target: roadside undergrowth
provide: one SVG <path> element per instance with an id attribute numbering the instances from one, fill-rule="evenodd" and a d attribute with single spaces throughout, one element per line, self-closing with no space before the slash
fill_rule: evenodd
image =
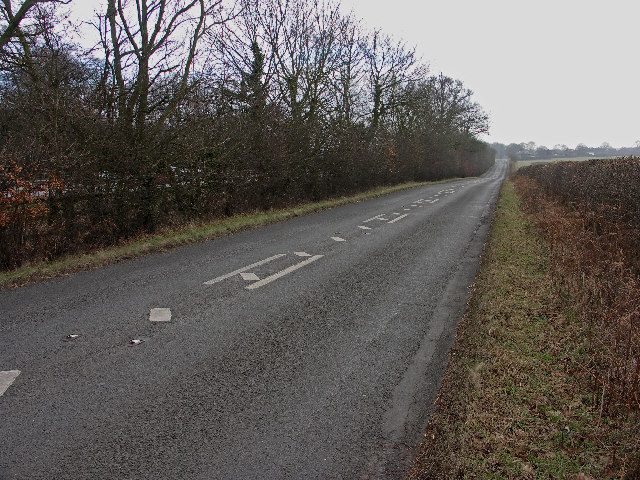
<path id="1" fill-rule="evenodd" d="M 451 359 L 414 468 L 410 475 L 411 480 L 426 479 L 474 478 L 555 479 L 636 478 L 640 475 L 638 434 L 640 421 L 637 411 L 621 415 L 605 415 L 598 400 L 575 372 L 582 368 L 586 350 L 583 323 L 556 287 L 550 266 L 550 253 L 531 222 L 526 219 L 512 183 L 505 181 L 466 316 L 458 326 L 456 342 L 451 352 Z"/>

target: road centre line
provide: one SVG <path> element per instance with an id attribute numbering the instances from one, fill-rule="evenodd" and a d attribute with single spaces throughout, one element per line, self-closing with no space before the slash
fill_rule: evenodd
<path id="1" fill-rule="evenodd" d="M 286 254 L 278 254 L 245 267 L 239 269 L 225 275 L 215 278 L 204 283 L 204 285 L 211 285 L 227 279 L 238 274 L 246 271 L 258 266 L 265 264 L 282 257 L 286 256 Z"/>
<path id="2" fill-rule="evenodd" d="M 0 395 L 1 397 L 18 376 L 21 372 L 18 370 L 11 370 L 7 371 L 0 371 Z"/>
<path id="3" fill-rule="evenodd" d="M 386 215 L 384 214 L 380 214 L 376 216 L 363 221 L 363 223 L 368 223 L 372 221 L 378 220 L 381 221 L 385 221 L 385 219 L 383 217 Z"/>
<path id="4" fill-rule="evenodd" d="M 251 290 L 259 288 L 272 282 L 280 278 L 322 258 L 323 258 L 323 255 L 316 255 L 297 264 L 293 265 L 262 280 L 250 285 L 244 288 Z"/>
<path id="5" fill-rule="evenodd" d="M 410 214 L 404 214 L 388 222 L 390 224 L 394 223 L 408 216 Z"/>

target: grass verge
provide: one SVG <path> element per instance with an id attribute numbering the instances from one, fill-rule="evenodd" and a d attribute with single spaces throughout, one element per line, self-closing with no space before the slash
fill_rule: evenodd
<path id="1" fill-rule="evenodd" d="M 189 244 L 209 240 L 237 232 L 288 220 L 297 217 L 348 204 L 359 202 L 398 191 L 424 185 L 451 182 L 457 178 L 436 182 L 412 182 L 393 186 L 376 188 L 356 195 L 339 197 L 313 203 L 299 205 L 291 208 L 235 216 L 195 225 L 194 224 L 139 237 L 118 245 L 82 254 L 71 255 L 57 260 L 34 263 L 11 271 L 0 272 L 0 289 L 21 286 L 41 280 L 106 266 L 123 260 L 135 258 Z"/>
<path id="2" fill-rule="evenodd" d="M 637 430 L 639 421 L 637 413 L 619 417 L 604 417 L 595 398 L 574 374 L 581 364 L 585 352 L 581 326 L 564 299 L 558 295 L 549 271 L 549 256 L 542 241 L 522 212 L 511 182 L 505 181 L 490 234 L 467 313 L 459 326 L 449 365 L 415 466 L 410 476 L 411 480 L 438 478 L 503 478 L 544 479 L 640 478 Z"/>

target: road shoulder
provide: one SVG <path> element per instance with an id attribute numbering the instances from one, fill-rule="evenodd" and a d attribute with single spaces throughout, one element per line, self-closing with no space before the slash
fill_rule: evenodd
<path id="1" fill-rule="evenodd" d="M 579 327 L 572 321 L 569 310 L 555 290 L 547 267 L 549 258 L 542 241 L 522 213 L 512 183 L 505 181 L 488 241 L 467 313 L 459 325 L 449 364 L 414 468 L 410 475 L 411 480 L 439 478 L 600 478 L 623 472 L 628 468 L 616 461 L 613 446 L 627 434 L 625 425 L 605 425 L 606 419 L 599 418 L 598 402 L 572 375 L 580 350 Z"/>

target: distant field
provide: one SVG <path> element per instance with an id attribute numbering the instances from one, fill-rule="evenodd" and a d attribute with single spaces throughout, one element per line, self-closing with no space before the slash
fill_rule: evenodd
<path id="1" fill-rule="evenodd" d="M 570 161 L 577 162 L 595 159 L 597 158 L 601 159 L 606 158 L 617 158 L 615 157 L 599 157 L 590 156 L 586 157 L 560 158 L 539 159 L 535 160 L 519 161 L 516 162 L 516 169 L 531 165 L 543 164 L 546 163 L 564 161 Z"/>

